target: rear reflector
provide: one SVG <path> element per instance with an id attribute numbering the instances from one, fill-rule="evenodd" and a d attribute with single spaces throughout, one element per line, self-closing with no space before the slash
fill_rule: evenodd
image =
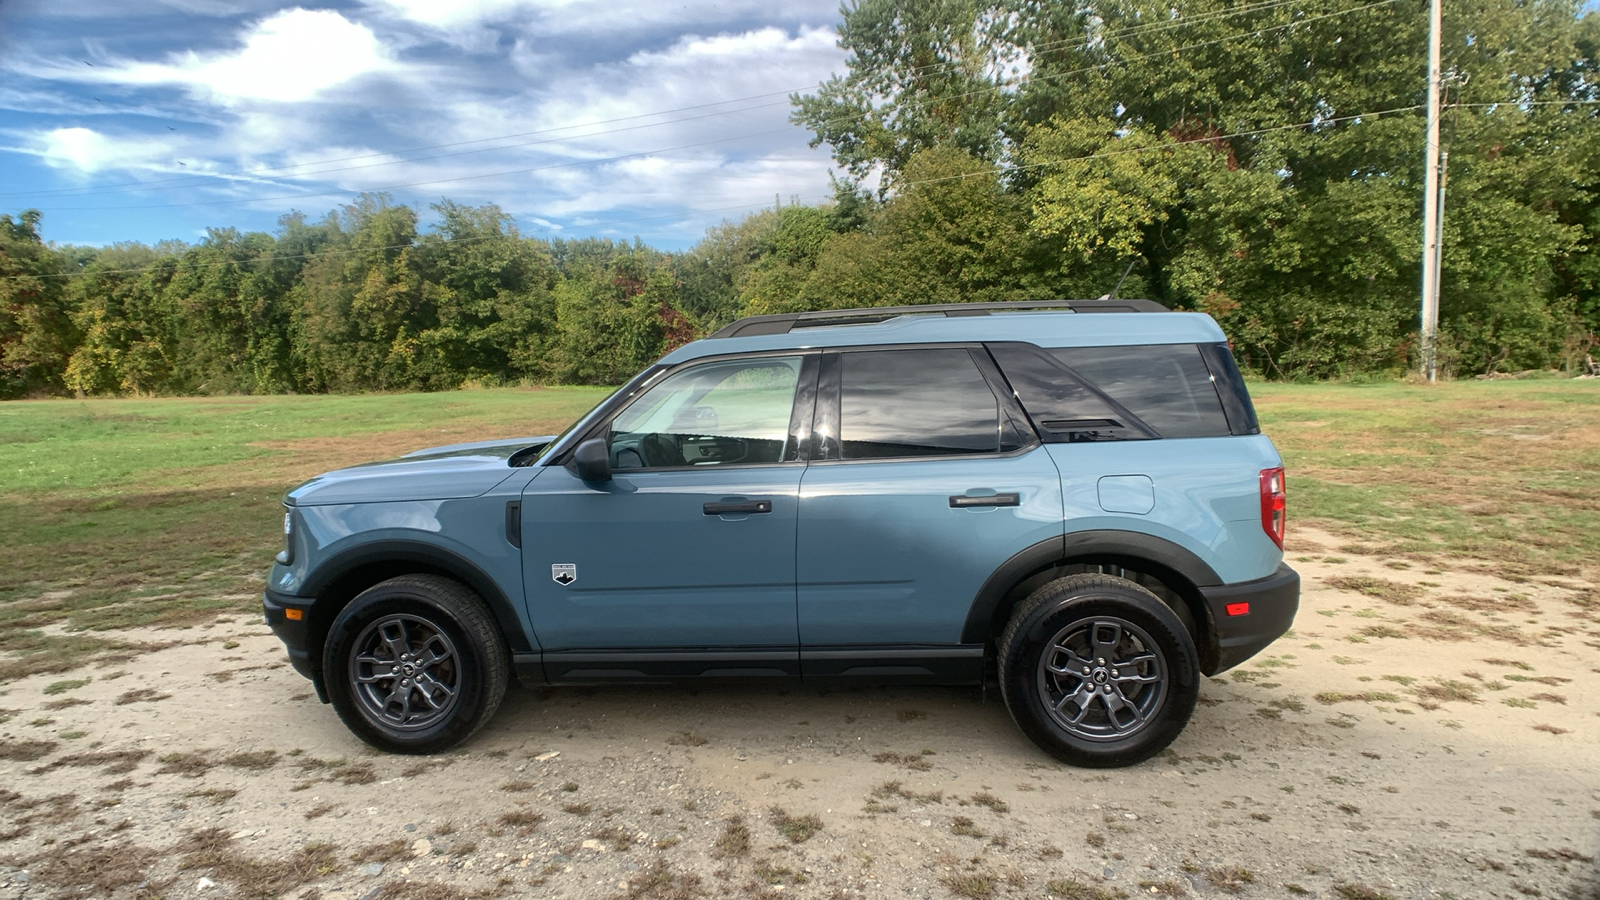
<path id="1" fill-rule="evenodd" d="M 1225 608 L 1226 615 L 1230 617 L 1248 615 L 1250 611 L 1250 606 L 1248 602 L 1228 603 Z"/>
<path id="2" fill-rule="evenodd" d="M 1286 496 L 1285 473 L 1283 467 L 1271 468 L 1259 472 L 1260 506 L 1262 526 L 1265 532 L 1281 550 L 1283 546 L 1286 520 Z"/>

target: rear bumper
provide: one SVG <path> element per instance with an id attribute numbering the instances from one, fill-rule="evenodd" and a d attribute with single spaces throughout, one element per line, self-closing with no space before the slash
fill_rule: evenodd
<path id="1" fill-rule="evenodd" d="M 292 665 L 296 671 L 314 682 L 318 681 L 310 655 L 309 638 L 310 607 L 315 603 L 315 599 L 282 594 L 268 589 L 263 594 L 263 609 L 266 622 L 285 645 Z M 298 613 L 298 619 L 289 618 L 294 613 Z"/>
<path id="2" fill-rule="evenodd" d="M 1201 588 L 1213 623 L 1216 642 L 1213 666 L 1206 671 L 1206 675 L 1213 675 L 1239 665 L 1265 648 L 1291 627 L 1297 611 L 1300 591 L 1300 576 L 1291 568 L 1281 562 L 1276 572 L 1266 578 L 1238 584 Z M 1229 616 L 1227 606 L 1248 602 L 1248 614 Z"/>

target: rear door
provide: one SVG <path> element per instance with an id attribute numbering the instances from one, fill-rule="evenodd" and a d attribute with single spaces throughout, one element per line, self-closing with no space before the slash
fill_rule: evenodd
<path id="1" fill-rule="evenodd" d="M 1020 550 L 1062 534 L 1062 501 L 1057 468 L 1011 401 L 986 351 L 976 346 L 846 350 L 824 354 L 817 415 L 818 449 L 801 482 L 797 561 L 799 634 L 806 677 L 872 673 L 936 677 L 981 665 L 981 648 L 956 648 L 971 604 L 989 575 Z M 964 659 L 952 669 L 938 660 Z"/>

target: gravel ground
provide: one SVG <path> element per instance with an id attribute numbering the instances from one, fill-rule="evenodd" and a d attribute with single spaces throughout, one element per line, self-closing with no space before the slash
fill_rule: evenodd
<path id="1" fill-rule="evenodd" d="M 1578 579 L 1503 580 L 1481 571 L 1363 555 L 1331 535 L 1301 532 L 1290 547 L 1306 588 L 1295 631 L 1240 669 L 1206 681 L 1191 726 L 1167 753 L 1135 768 L 1100 772 L 1063 767 L 1022 738 L 992 688 L 860 688 L 822 692 L 800 686 L 514 690 L 486 731 L 455 752 L 424 758 L 378 755 L 354 739 L 287 664 L 280 645 L 254 617 L 225 617 L 205 627 L 128 633 L 166 648 L 0 686 L 0 897 L 463 897 L 1044 897 L 1205 896 L 1363 898 L 1600 898 L 1600 590 Z"/>

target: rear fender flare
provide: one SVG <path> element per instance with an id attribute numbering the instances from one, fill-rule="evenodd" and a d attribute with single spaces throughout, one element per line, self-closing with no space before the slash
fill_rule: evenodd
<path id="1" fill-rule="evenodd" d="M 990 575 L 974 599 L 962 631 L 961 643 L 985 643 L 995 634 L 995 616 L 1014 589 L 1032 577 L 1059 565 L 1086 558 L 1126 560 L 1129 568 L 1138 568 L 1139 563 L 1153 564 L 1182 578 L 1193 588 L 1221 585 L 1222 580 L 1210 566 L 1191 551 L 1170 541 L 1137 532 L 1110 530 L 1095 530 L 1070 533 L 1034 544 L 1011 557 Z M 1209 621 L 1197 625 L 1208 629 Z M 1184 585 L 1171 585 L 1176 591 Z"/>

